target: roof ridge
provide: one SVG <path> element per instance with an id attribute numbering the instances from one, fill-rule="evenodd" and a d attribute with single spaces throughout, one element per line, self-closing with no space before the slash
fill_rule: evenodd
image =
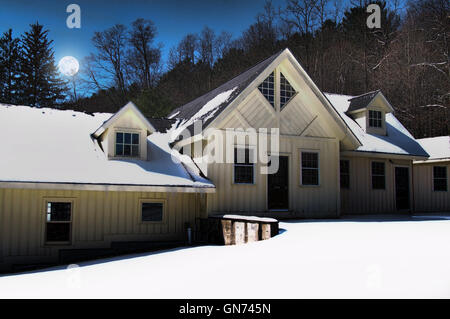
<path id="1" fill-rule="evenodd" d="M 351 100 L 361 97 L 371 94 L 381 92 L 381 89 L 379 89 L 372 91 L 368 92 L 355 96 L 348 100 Z"/>

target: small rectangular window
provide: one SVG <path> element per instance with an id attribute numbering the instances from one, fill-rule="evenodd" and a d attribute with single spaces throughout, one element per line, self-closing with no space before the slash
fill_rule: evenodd
<path id="1" fill-rule="evenodd" d="M 369 110 L 369 126 L 372 127 L 376 127 L 381 128 L 382 126 L 382 112 L 380 111 Z"/>
<path id="2" fill-rule="evenodd" d="M 348 189 L 349 188 L 350 180 L 350 173 L 349 160 L 341 160 L 340 163 L 340 187 Z"/>
<path id="3" fill-rule="evenodd" d="M 253 150 L 246 148 L 234 148 L 234 184 L 254 184 L 254 167 Z"/>
<path id="4" fill-rule="evenodd" d="M 301 177 L 302 185 L 319 185 L 319 162 L 318 153 L 314 152 L 301 152 Z"/>
<path id="5" fill-rule="evenodd" d="M 72 204 L 69 202 L 47 202 L 46 213 L 46 242 L 70 242 L 71 236 L 71 213 Z"/>
<path id="6" fill-rule="evenodd" d="M 116 137 L 115 152 L 116 156 L 139 157 L 139 133 L 132 133 L 116 132 Z"/>
<path id="7" fill-rule="evenodd" d="M 141 218 L 142 221 L 145 222 L 151 221 L 154 222 L 162 221 L 163 219 L 163 203 L 160 203 L 150 202 L 148 203 L 142 203 Z"/>
<path id="8" fill-rule="evenodd" d="M 385 189 L 385 163 L 383 162 L 372 162 L 371 168 L 372 178 L 372 188 L 375 189 Z"/>
<path id="9" fill-rule="evenodd" d="M 447 179 L 447 167 L 445 166 L 433 166 L 433 179 L 434 191 L 446 191 L 448 190 Z"/>

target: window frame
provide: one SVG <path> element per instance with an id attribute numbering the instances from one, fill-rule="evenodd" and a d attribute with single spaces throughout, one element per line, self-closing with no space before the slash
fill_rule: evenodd
<path id="1" fill-rule="evenodd" d="M 44 198 L 44 213 L 43 240 L 44 246 L 63 245 L 72 245 L 73 241 L 73 224 L 74 216 L 73 218 L 75 207 L 75 202 L 73 198 Z M 70 203 L 70 220 L 66 221 L 47 221 L 48 207 L 48 203 Z M 48 224 L 69 224 L 69 241 L 47 241 L 47 228 Z"/>
<path id="2" fill-rule="evenodd" d="M 118 129 L 114 131 L 114 157 L 119 158 L 140 158 L 141 154 L 141 132 L 138 130 L 128 130 Z M 126 145 L 125 141 L 125 140 L 121 143 L 118 143 L 124 146 L 127 145 L 130 145 L 131 154 L 129 155 L 123 155 L 125 154 L 119 155 L 117 153 L 117 143 L 118 145 L 117 139 L 117 135 L 118 133 L 125 134 L 131 134 L 131 143 Z M 132 147 L 133 145 L 137 145 L 138 149 L 138 151 L 137 155 L 133 155 L 132 152 Z M 134 144 L 132 143 L 133 139 L 133 134 L 137 135 L 138 137 L 138 144 Z M 125 138 L 123 135 L 123 139 L 126 139 Z M 124 152 L 124 147 L 123 149 L 123 154 Z"/>
<path id="3" fill-rule="evenodd" d="M 340 167 L 339 165 L 340 171 L 339 169 L 340 177 L 340 189 L 350 189 L 350 160 L 348 159 L 340 159 Z M 341 162 L 347 162 L 348 164 L 348 172 L 346 174 L 348 177 L 348 182 L 347 186 L 342 186 L 342 174 L 343 176 L 341 169 Z"/>
<path id="4" fill-rule="evenodd" d="M 152 199 L 146 198 L 142 198 L 138 200 L 137 216 L 139 223 L 140 224 L 165 224 L 167 221 L 167 200 L 162 198 Z M 142 218 L 142 205 L 146 203 L 153 203 L 162 204 L 162 219 L 159 221 L 144 221 Z"/>
<path id="5" fill-rule="evenodd" d="M 276 95 L 277 97 L 276 88 L 276 70 L 273 70 L 257 87 L 258 90 L 264 98 L 275 111 L 276 105 Z M 272 76 L 273 78 L 273 89 L 272 87 L 273 93 L 273 105 L 263 92 L 262 90 L 265 89 L 270 90 L 270 88 L 261 88 L 262 85 Z"/>
<path id="6" fill-rule="evenodd" d="M 447 166 L 435 165 L 433 165 L 432 168 L 432 173 L 433 187 L 433 191 L 436 192 L 448 192 L 448 170 Z M 446 177 L 435 177 L 435 167 L 444 168 L 445 176 Z M 445 180 L 445 190 L 442 190 L 436 189 L 435 181 L 438 180 Z"/>
<path id="7" fill-rule="evenodd" d="M 280 71 L 279 74 L 279 81 L 278 85 L 279 91 L 279 101 L 280 111 L 284 109 L 295 97 L 298 93 L 298 92 L 292 85 L 286 76 Z M 281 85 L 282 77 L 286 80 L 287 84 L 293 89 L 294 93 L 284 104 L 283 106 L 281 102 L 282 94 Z"/>
<path id="8" fill-rule="evenodd" d="M 381 110 L 377 110 L 369 109 L 368 112 L 368 126 L 371 128 L 382 129 L 383 127 L 383 113 Z M 371 117 L 371 114 L 379 114 L 380 116 L 380 118 L 375 117 Z M 372 120 L 372 124 L 374 123 L 378 123 L 379 120 L 380 126 L 374 125 L 370 125 Z"/>
<path id="9" fill-rule="evenodd" d="M 300 182 L 299 185 L 303 187 L 319 187 L 321 186 L 321 182 L 320 161 L 320 151 L 318 150 L 313 150 L 301 149 L 300 152 L 300 157 L 299 166 L 300 170 L 299 174 L 300 178 Z M 317 184 L 304 184 L 303 181 L 303 153 L 313 153 L 317 154 L 317 168 L 305 168 L 308 169 L 313 170 L 317 170 Z"/>
<path id="10" fill-rule="evenodd" d="M 370 162 L 370 177 L 371 189 L 374 190 L 378 190 L 382 191 L 386 190 L 386 179 L 387 175 L 386 168 L 386 162 L 384 161 L 378 161 L 374 160 Z M 375 188 L 374 186 L 373 179 L 375 176 L 380 177 L 378 176 L 383 176 L 384 180 L 384 183 L 383 188 Z M 381 175 L 377 174 L 378 175 L 374 175 L 373 170 L 373 165 L 374 163 L 378 163 L 383 164 L 383 173 L 385 174 Z"/>
<path id="11" fill-rule="evenodd" d="M 235 185 L 256 185 L 255 180 L 255 179 L 256 160 L 255 163 L 248 164 L 240 163 L 236 164 L 234 160 L 236 149 L 247 149 L 249 150 L 249 160 L 251 157 L 255 157 L 255 147 L 253 146 L 235 145 L 233 149 L 233 159 L 232 180 L 232 184 Z M 237 166 L 243 166 L 248 167 L 252 166 L 252 182 L 236 182 L 235 178 L 236 176 L 235 171 L 235 167 Z M 253 152 L 253 156 L 252 156 L 251 156 L 250 151 Z"/>

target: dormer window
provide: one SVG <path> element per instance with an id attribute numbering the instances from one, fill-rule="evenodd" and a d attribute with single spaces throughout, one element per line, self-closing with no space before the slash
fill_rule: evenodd
<path id="1" fill-rule="evenodd" d="M 139 135 L 140 134 L 136 133 L 116 132 L 115 154 L 116 156 L 133 157 L 139 157 Z"/>
<path id="2" fill-rule="evenodd" d="M 267 100 L 272 106 L 273 107 L 275 107 L 274 100 L 275 95 L 274 84 L 275 81 L 274 76 L 274 72 L 272 72 L 258 87 L 259 90 L 264 96 Z"/>
<path id="3" fill-rule="evenodd" d="M 369 127 L 373 127 L 380 128 L 382 127 L 382 113 L 381 111 L 369 110 Z"/>
<path id="4" fill-rule="evenodd" d="M 287 79 L 286 79 L 282 73 L 280 73 L 280 109 L 284 107 L 296 93 L 296 92 Z"/>

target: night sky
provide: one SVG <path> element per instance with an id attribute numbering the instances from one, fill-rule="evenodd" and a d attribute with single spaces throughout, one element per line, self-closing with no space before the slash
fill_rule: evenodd
<path id="1" fill-rule="evenodd" d="M 235 38 L 253 22 L 257 13 L 263 11 L 264 0 L 146 0 L 127 0 L 123 1 L 115 0 L 73 0 L 69 1 L 45 0 L 0 0 L 0 32 L 2 33 L 12 27 L 15 37 L 29 29 L 29 24 L 37 21 L 50 30 L 49 37 L 54 40 L 55 58 L 57 63 L 62 56 L 71 55 L 80 60 L 94 50 L 91 43 L 91 39 L 95 31 L 102 31 L 118 23 L 128 26 L 137 18 L 145 18 L 154 21 L 158 32 L 156 43 L 163 43 L 163 60 L 167 62 L 167 56 L 170 48 L 178 44 L 179 40 L 187 33 L 198 33 L 206 24 L 218 33 L 223 30 L 231 32 Z M 81 8 L 81 29 L 69 29 L 66 25 L 66 20 L 69 15 L 66 11 L 66 6 L 72 3 L 77 3 Z M 285 0 L 273 0 L 275 6 L 284 5 Z"/>

